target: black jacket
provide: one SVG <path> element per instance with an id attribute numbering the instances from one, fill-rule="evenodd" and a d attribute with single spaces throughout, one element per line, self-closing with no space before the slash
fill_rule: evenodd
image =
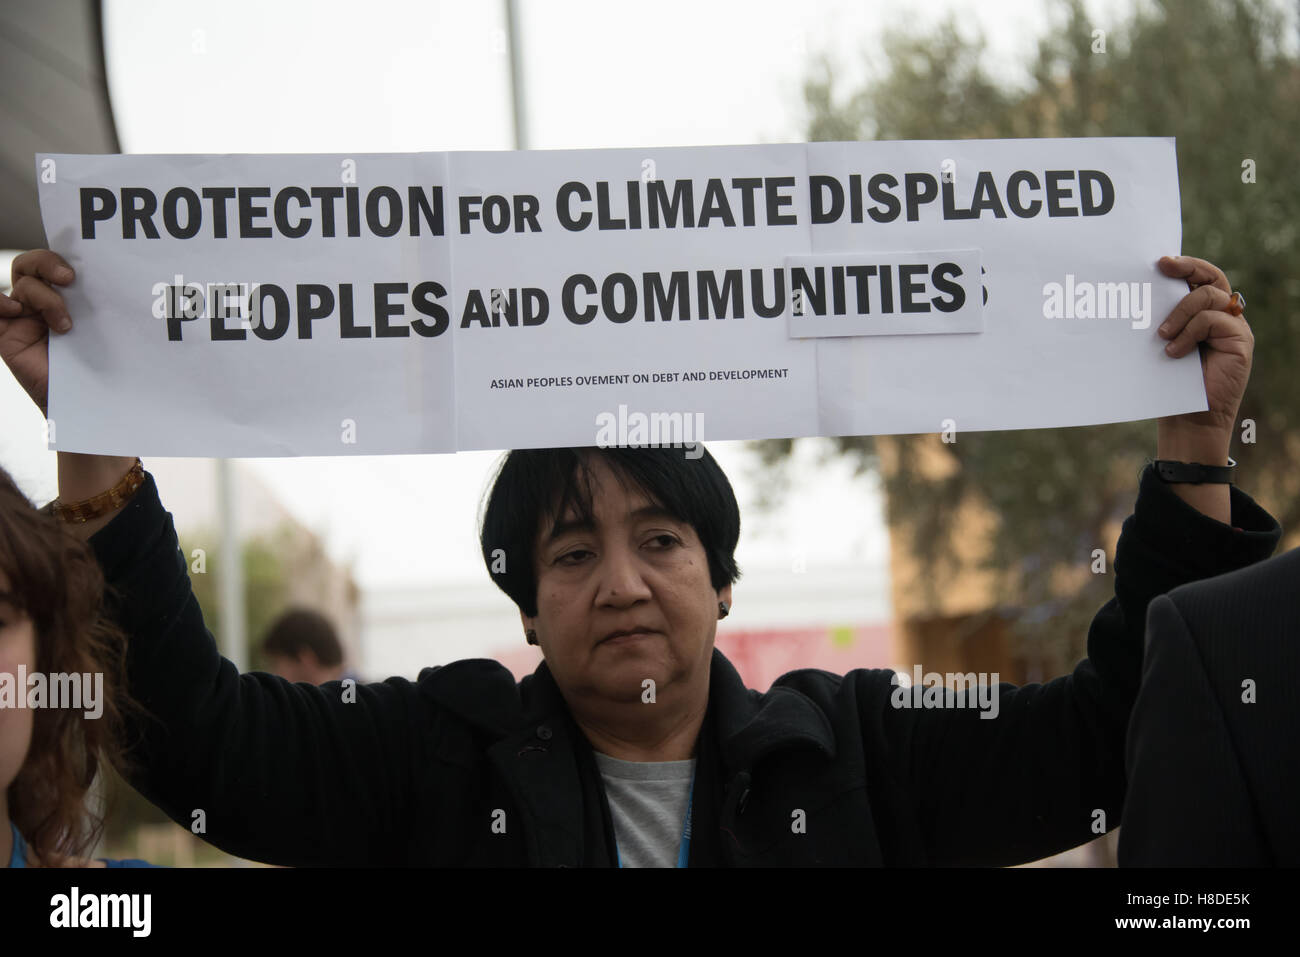
<path id="1" fill-rule="evenodd" d="M 1143 680 L 1133 713 L 1127 745 L 1130 780 L 1118 850 L 1120 866 L 1300 866 L 1300 701 L 1294 677 L 1300 665 L 1300 548 L 1252 567 L 1182 587 L 1152 601 L 1149 612 Z"/>
<path id="2" fill-rule="evenodd" d="M 120 602 L 116 614 L 130 636 L 129 690 L 159 720 L 135 722 L 133 785 L 174 819 L 235 856 L 287 865 L 369 864 L 614 866 L 612 819 L 592 754 L 545 664 L 519 683 L 498 662 L 471 659 L 424 670 L 414 684 L 402 677 L 355 687 L 354 702 L 339 682 L 316 688 L 260 673 L 238 675 L 205 628 L 171 521 L 151 475 L 126 508 L 89 540 Z M 890 670 L 855 670 L 844 676 L 807 669 L 783 675 L 766 694 L 745 688 L 731 664 L 714 650 L 709 705 L 699 742 L 690 866 L 1011 864 L 1038 859 L 1092 839 L 1096 809 L 1117 826 L 1125 791 L 1124 744 L 1129 713 L 1138 687 L 1146 610 L 1151 599 L 1181 584 L 1265 559 L 1281 537 L 1276 521 L 1239 490 L 1232 490 L 1233 530 L 1179 500 L 1146 468 L 1133 515 L 1126 520 L 1113 563 L 1116 595 L 1092 621 L 1086 658 L 1070 674 L 1041 685 L 1001 686 L 998 718 L 984 720 L 975 709 L 904 709 L 892 707 Z"/>

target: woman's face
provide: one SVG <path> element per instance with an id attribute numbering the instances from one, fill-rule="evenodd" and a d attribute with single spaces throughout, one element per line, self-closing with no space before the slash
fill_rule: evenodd
<path id="1" fill-rule="evenodd" d="M 567 699 L 581 697 L 626 702 L 642 701 L 646 678 L 655 681 L 655 695 L 708 667 L 716 630 L 719 601 L 731 602 L 730 584 L 719 592 L 712 588 L 706 553 L 692 527 L 657 510 L 641 490 L 623 485 L 599 455 L 589 458 L 595 528 L 567 524 L 577 519 L 573 511 L 560 517 L 554 538 L 550 528 L 543 529 L 535 551 L 538 609 L 537 618 L 522 617 L 525 628 L 534 628 L 548 666 Z M 606 640 L 611 631 L 638 629 L 642 634 Z"/>
<path id="2" fill-rule="evenodd" d="M 27 687 L 19 684 L 19 665 L 24 666 L 28 675 L 35 671 L 35 631 L 32 621 L 3 597 L 9 593 L 10 583 L 4 572 L 0 570 L 0 677 L 13 694 L 12 703 L 26 700 Z M 33 727 L 33 713 L 30 708 L 0 707 L 0 795 L 4 792 L 17 776 L 29 749 Z M 11 700 L 7 697 L 2 702 L 8 706 Z"/>

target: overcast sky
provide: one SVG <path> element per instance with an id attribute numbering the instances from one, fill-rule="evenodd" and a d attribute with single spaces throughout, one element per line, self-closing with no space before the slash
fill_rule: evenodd
<path id="1" fill-rule="evenodd" d="M 361 152 L 511 148 L 509 86 L 502 2 L 328 1 L 320 2 L 108 0 L 104 7 L 109 86 L 123 150 L 136 153 Z M 989 67 L 1012 83 L 1056 12 L 1042 0 L 929 0 L 923 3 L 803 0 L 730 2 L 526 0 L 521 4 L 529 144 L 533 149 L 803 142 L 806 119 L 800 89 L 816 58 L 827 55 L 848 88 L 864 77 L 886 25 L 927 27 L 953 10 L 966 31 L 982 30 L 990 45 Z M 480 578 L 485 574 L 475 549 L 473 514 L 496 453 L 248 461 L 301 519 L 322 534 L 335 557 L 353 561 L 361 584 Z M 758 489 L 746 474 L 742 443 L 709 443 L 734 483 L 748 521 L 737 557 L 743 562 L 786 562 L 795 546 L 825 560 L 879 560 L 888 552 L 878 497 L 845 469 L 815 468 L 809 448 L 792 507 L 764 525 L 747 509 Z M 44 449 L 42 418 L 9 375 L 0 375 L 0 461 L 38 503 L 56 495 L 55 454 Z M 436 546 L 404 532 L 413 513 L 447 534 Z M 1099 24 L 1128 3 L 1088 2 Z"/>

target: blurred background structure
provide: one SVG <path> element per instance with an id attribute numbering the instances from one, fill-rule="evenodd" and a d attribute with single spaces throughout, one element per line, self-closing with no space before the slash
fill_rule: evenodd
<path id="1" fill-rule="evenodd" d="M 353 4 L 59 0 L 38 4 L 1 1 L 0 249 L 41 246 L 32 154 L 36 152 L 282 152 L 650 146 L 821 140 L 1098 136 L 1176 136 L 1186 252 L 1216 262 L 1249 297 L 1256 360 L 1234 451 L 1242 486 L 1292 530 L 1300 527 L 1300 397 L 1293 372 L 1300 342 L 1300 186 L 1291 169 L 1300 122 L 1300 3 L 1281 0 L 941 0 L 868 4 L 846 0 L 701 4 L 661 0 L 653 10 L 581 0 Z M 1087 428 L 959 435 L 953 444 L 931 435 L 709 443 L 736 488 L 743 518 L 735 612 L 719 628 L 719 645 L 754 688 L 795 667 L 997 672 L 1017 684 L 1065 674 L 1085 653 L 1089 620 L 1114 593 L 1110 560 L 1144 460 L 1156 450 L 1152 421 Z M 324 611 L 340 631 L 348 669 L 371 680 L 465 657 L 496 657 L 522 677 L 540 658 L 524 641 L 517 611 L 490 581 L 477 550 L 475 516 L 499 452 L 448 456 L 265 460 L 150 459 L 147 463 L 176 522 L 205 618 L 227 654 L 247 668 L 264 667 L 255 650 L 270 620 L 292 604 Z M 181 863 L 231 863 L 117 784 L 106 854 Z M 0 376 L 0 461 L 38 505 L 56 495 L 54 453 L 44 448 L 43 419 L 13 381 Z M 1115 832 L 1046 864 L 1113 864 Z"/>
<path id="2" fill-rule="evenodd" d="M 105 70 L 101 4 L 95 0 L 59 0 L 47 3 L 24 3 L 8 0 L 0 5 L 0 89 L 7 91 L 0 103 L 0 126 L 6 133 L 0 140 L 0 176 L 5 188 L 0 191 L 0 249 L 21 250 L 46 246 L 34 182 L 34 152 L 117 153 L 120 149 Z"/>

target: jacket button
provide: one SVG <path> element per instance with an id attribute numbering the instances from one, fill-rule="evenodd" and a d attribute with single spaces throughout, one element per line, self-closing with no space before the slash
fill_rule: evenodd
<path id="1" fill-rule="evenodd" d="M 546 725 L 540 725 L 536 731 L 536 736 L 540 739 L 545 741 L 551 739 L 553 734 L 552 730 Z"/>

